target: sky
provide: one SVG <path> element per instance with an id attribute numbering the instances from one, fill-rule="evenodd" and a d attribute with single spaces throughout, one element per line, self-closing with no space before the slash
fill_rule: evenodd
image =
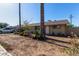
<path id="1" fill-rule="evenodd" d="M 75 26 L 79 26 L 79 22 L 78 24 L 79 20 L 79 3 L 45 3 L 44 6 L 45 17 L 45 21 L 52 20 L 52 21 L 56 20 L 60 20 L 67 19 L 70 21 L 69 16 L 71 13 L 73 15 L 72 22 Z M 10 24 L 12 26 L 18 25 L 19 21 L 19 14 L 18 16 L 19 12 L 18 14 L 19 10 L 18 12 L 19 7 L 18 9 L 18 3 L 0 3 L 0 22 L 4 22 Z M 23 24 L 25 20 L 26 22 L 26 20 L 30 23 L 36 23 L 40 22 L 40 4 L 38 3 L 22 3 L 21 6 L 21 16 L 22 22 Z"/>

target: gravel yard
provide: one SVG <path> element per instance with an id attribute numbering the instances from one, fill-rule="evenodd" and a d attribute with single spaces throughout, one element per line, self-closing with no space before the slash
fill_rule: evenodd
<path id="1" fill-rule="evenodd" d="M 5 45 L 6 45 L 9 46 L 5 48 L 5 46 L 3 47 L 10 53 L 12 54 L 10 55 L 17 56 L 42 56 L 40 55 L 49 56 L 55 56 L 68 55 L 62 51 L 64 50 L 63 49 L 70 46 L 69 42 L 70 40 L 70 38 L 55 37 L 49 36 L 50 37 L 53 39 L 43 42 L 45 41 L 41 41 L 35 40 L 31 38 L 21 36 L 13 34 L 0 34 L 0 42 L 5 43 Z"/>

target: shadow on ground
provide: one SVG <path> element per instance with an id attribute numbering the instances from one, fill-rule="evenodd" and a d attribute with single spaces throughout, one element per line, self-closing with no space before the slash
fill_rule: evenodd
<path id="1" fill-rule="evenodd" d="M 70 44 L 70 42 L 62 41 L 63 40 L 54 39 L 46 37 L 46 40 L 42 41 L 45 42 L 51 44 L 52 44 L 62 47 L 69 48 L 68 44 Z M 39 40 L 41 41 L 43 40 Z M 59 43 L 61 44 L 58 44 Z M 66 44 L 67 44 L 67 45 L 66 46 Z"/>

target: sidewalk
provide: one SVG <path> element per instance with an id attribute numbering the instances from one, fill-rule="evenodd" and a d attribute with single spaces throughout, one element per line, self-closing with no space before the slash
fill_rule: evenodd
<path id="1" fill-rule="evenodd" d="M 9 54 L 0 44 L 0 56 L 11 56 L 11 54 Z"/>

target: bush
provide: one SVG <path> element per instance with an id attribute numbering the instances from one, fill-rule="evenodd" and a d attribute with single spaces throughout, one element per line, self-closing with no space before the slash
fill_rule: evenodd
<path id="1" fill-rule="evenodd" d="M 21 29 L 17 29 L 15 33 L 16 34 L 18 34 L 22 36 L 30 36 L 30 34 L 32 34 L 29 28 L 28 30 L 26 27 L 21 27 Z"/>
<path id="2" fill-rule="evenodd" d="M 4 23 L 0 23 L 0 28 L 4 28 L 8 26 L 10 24 Z"/>
<path id="3" fill-rule="evenodd" d="M 39 29 L 35 30 L 36 31 L 32 34 L 35 34 L 35 38 L 37 39 L 40 38 L 40 30 Z"/>

